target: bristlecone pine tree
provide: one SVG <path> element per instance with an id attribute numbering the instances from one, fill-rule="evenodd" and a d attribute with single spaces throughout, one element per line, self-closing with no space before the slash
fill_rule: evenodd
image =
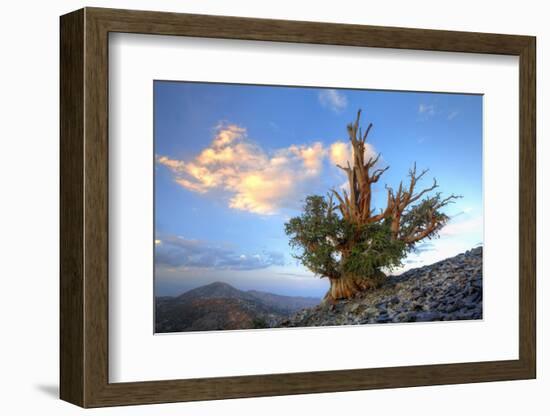
<path id="1" fill-rule="evenodd" d="M 330 288 L 324 300 L 348 299 L 363 291 L 374 289 L 379 286 L 385 276 L 381 269 L 390 269 L 399 265 L 405 256 L 420 240 L 435 238 L 450 218 L 440 209 L 461 196 L 451 195 L 443 199 L 440 192 L 432 193 L 438 186 L 435 177 L 431 186 L 417 191 L 418 182 L 427 174 L 428 170 L 417 171 L 415 162 L 409 172 L 408 183 L 400 183 L 396 191 L 387 185 L 387 204 L 385 209 L 376 210 L 371 206 L 373 186 L 389 167 L 378 167 L 380 154 L 365 161 L 366 139 L 372 127 L 372 122 L 363 133 L 359 125 L 361 110 L 359 110 L 355 122 L 348 125 L 347 129 L 353 152 L 353 164 L 347 162 L 347 166 L 336 165 L 347 174 L 349 191 L 332 189 L 326 197 L 313 195 L 306 198 L 302 214 L 289 220 L 285 225 L 285 232 L 290 238 L 290 245 L 299 252 L 295 256 L 309 269 L 318 276 L 329 278 Z"/>

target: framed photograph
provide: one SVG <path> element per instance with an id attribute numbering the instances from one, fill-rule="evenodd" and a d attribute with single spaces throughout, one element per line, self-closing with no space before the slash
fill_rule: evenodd
<path id="1" fill-rule="evenodd" d="M 535 37 L 91 8 L 61 16 L 61 352 L 61 399 L 85 407 L 93 407 L 526 379 L 536 377 L 535 288 L 535 124 Z"/>

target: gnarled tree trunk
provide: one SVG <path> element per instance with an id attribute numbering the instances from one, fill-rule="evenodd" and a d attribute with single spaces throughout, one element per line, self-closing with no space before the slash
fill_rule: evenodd
<path id="1" fill-rule="evenodd" d="M 329 278 L 330 283 L 330 287 L 324 299 L 329 301 L 333 301 L 341 299 L 348 299 L 352 298 L 359 293 L 375 289 L 379 287 L 386 275 L 380 271 L 373 276 L 365 277 L 344 276 L 339 278 Z"/>

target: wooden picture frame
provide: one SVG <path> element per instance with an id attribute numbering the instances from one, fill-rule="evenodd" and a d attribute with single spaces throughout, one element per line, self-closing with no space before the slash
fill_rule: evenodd
<path id="1" fill-rule="evenodd" d="M 92 8 L 86 8 L 61 16 L 61 72 L 60 111 L 61 154 L 60 333 L 60 395 L 62 399 L 83 407 L 93 407 L 328 392 L 536 378 L 535 273 L 536 233 L 535 64 L 536 42 L 534 37 L 524 36 L 336 24 Z M 122 383 L 110 383 L 108 377 L 108 106 L 108 35 L 113 32 L 269 41 L 510 55 L 519 56 L 520 75 L 519 108 L 520 132 L 519 283 L 519 360 L 514 360 L 297 373 Z"/>

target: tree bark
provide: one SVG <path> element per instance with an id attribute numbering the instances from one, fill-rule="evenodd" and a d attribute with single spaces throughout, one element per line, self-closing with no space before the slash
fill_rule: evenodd
<path id="1" fill-rule="evenodd" d="M 334 301 L 341 299 L 351 299 L 360 293 L 375 289 L 380 286 L 382 281 L 385 276 L 382 272 L 378 272 L 375 276 L 363 277 L 344 276 L 340 278 L 329 278 L 330 284 L 330 288 L 325 296 L 325 300 Z"/>

